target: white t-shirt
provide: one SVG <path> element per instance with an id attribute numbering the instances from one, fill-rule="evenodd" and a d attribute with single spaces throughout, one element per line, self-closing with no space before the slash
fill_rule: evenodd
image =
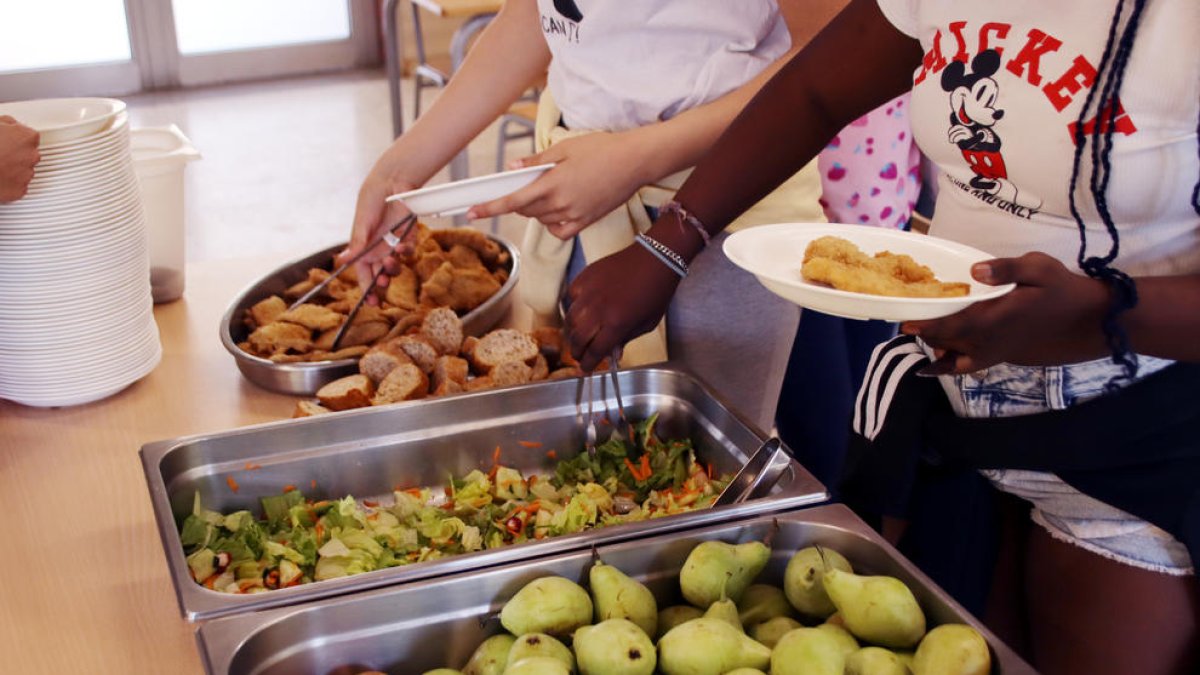
<path id="1" fill-rule="evenodd" d="M 564 124 L 571 129 L 619 131 L 655 123 L 722 96 L 755 76 L 790 48 L 790 35 L 775 0 L 538 0 L 541 28 L 553 56 L 548 75 L 548 88 L 563 115 Z"/>
<path id="2" fill-rule="evenodd" d="M 971 245 L 1004 258 L 1036 250 L 1053 255 L 1075 270 L 1080 237 L 1067 202 L 1074 155 L 1073 129 L 1103 53 L 1115 3 L 1092 0 L 1064 0 L 1048 3 L 1038 0 L 878 0 L 882 12 L 899 30 L 919 40 L 926 56 L 914 76 L 911 116 L 915 141 L 940 168 L 938 201 L 931 233 Z M 1200 273 L 1200 218 L 1191 205 L 1191 195 L 1200 173 L 1196 132 L 1200 101 L 1200 63 L 1195 54 L 1200 41 L 1200 3 L 1195 0 L 1150 0 L 1144 11 L 1120 92 L 1108 195 L 1110 211 L 1120 233 L 1120 255 L 1114 266 L 1132 274 Z M 1091 177 L 1090 142 L 1075 196 L 1088 229 L 1088 255 L 1104 255 L 1111 245 L 1087 187 Z"/>

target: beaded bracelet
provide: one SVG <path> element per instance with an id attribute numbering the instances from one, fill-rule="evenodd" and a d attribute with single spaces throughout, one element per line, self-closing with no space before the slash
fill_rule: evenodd
<path id="1" fill-rule="evenodd" d="M 663 214 L 672 213 L 677 216 L 681 225 L 685 224 L 689 225 L 696 230 L 702 239 L 704 246 L 708 246 L 711 241 L 711 237 L 704 225 L 699 219 L 684 208 L 678 201 L 672 200 L 663 205 L 659 212 Z"/>
<path id="2" fill-rule="evenodd" d="M 635 241 L 645 248 L 681 278 L 686 278 L 689 270 L 686 261 L 676 252 L 664 244 L 644 234 L 637 234 Z"/>

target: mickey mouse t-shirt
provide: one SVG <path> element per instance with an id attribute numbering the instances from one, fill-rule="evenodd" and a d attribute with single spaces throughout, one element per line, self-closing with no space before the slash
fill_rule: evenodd
<path id="1" fill-rule="evenodd" d="M 1080 237 L 1068 203 L 1075 147 L 1074 129 L 1102 57 L 1116 3 L 1091 0 L 986 2 L 982 0 L 877 0 L 885 16 L 901 31 L 919 40 L 925 54 L 915 74 L 910 114 L 915 138 L 922 151 L 940 168 L 938 200 L 931 234 L 966 243 L 1002 258 L 1042 250 L 1075 269 Z M 1200 219 L 1190 202 L 1200 171 L 1196 133 L 1200 102 L 1200 64 L 1193 52 L 1200 39 L 1200 3 L 1195 0 L 1154 0 L 1145 7 L 1117 103 L 1108 202 L 1120 235 L 1120 255 L 1114 265 L 1132 274 L 1200 273 Z M 1088 227 L 1088 255 L 1105 255 L 1111 242 L 1087 189 L 1091 175 L 1090 142 L 1077 187 L 1076 202 Z M 1093 119 L 1084 123 L 1085 134 L 1097 132 Z"/>
<path id="2" fill-rule="evenodd" d="M 724 95 L 751 79 L 790 49 L 791 38 L 775 0 L 538 0 L 540 26 L 552 54 L 547 83 L 568 129 L 620 131 L 661 121 Z"/>

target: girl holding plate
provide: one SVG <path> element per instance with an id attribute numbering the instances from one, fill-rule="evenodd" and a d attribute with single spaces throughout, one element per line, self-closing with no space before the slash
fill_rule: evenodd
<path id="1" fill-rule="evenodd" d="M 980 469 L 994 486 L 1025 501 L 1033 527 L 1013 528 L 1005 549 L 1011 579 L 1012 641 L 1028 630 L 1027 652 L 1043 673 L 1194 673 L 1199 655 L 1194 557 L 1200 554 L 1200 224 L 1200 61 L 1186 56 L 1200 40 L 1200 4 L 1187 0 L 1120 0 L 1058 3 L 927 0 L 855 0 L 763 88 L 678 192 L 679 211 L 661 216 L 647 234 L 686 263 L 705 248 L 697 222 L 709 236 L 817 153 L 842 125 L 901 92 L 912 91 L 911 119 L 918 146 L 941 170 L 931 235 L 961 242 L 998 256 L 971 269 L 976 282 L 1017 285 L 1014 291 L 943 318 L 902 324 L 902 337 L 878 351 L 876 392 L 897 391 L 895 397 L 859 398 L 885 421 L 856 460 L 859 489 L 865 480 L 878 492 L 958 467 Z M 646 330 L 661 316 L 679 280 L 676 270 L 634 245 L 588 267 L 572 285 L 567 323 L 573 352 L 587 369 L 619 342 Z M 936 463 L 914 465 L 880 450 L 880 442 L 905 420 L 916 441 L 930 445 Z M 902 406 L 917 389 L 929 398 L 924 405 Z M 893 365 L 921 363 L 922 378 Z M 952 515 L 961 519 L 973 505 L 960 501 Z M 947 533 L 952 550 L 972 543 Z"/>
<path id="2" fill-rule="evenodd" d="M 469 219 L 514 212 L 531 218 L 522 247 L 521 297 L 533 308 L 539 323 L 557 322 L 564 281 L 570 271 L 627 247 L 650 226 L 659 209 L 672 209 L 671 199 L 693 165 L 764 82 L 844 4 L 844 0 L 725 0 L 610 2 L 599 0 L 507 0 L 432 107 L 382 155 L 361 187 L 348 255 L 358 251 L 380 227 L 397 222 L 407 211 L 401 203 L 385 204 L 386 196 L 419 187 L 513 103 L 531 83 L 547 73 L 548 88 L 539 106 L 535 137 L 538 153 L 517 165 L 556 164 L 528 186 L 504 198 L 472 208 Z M 715 250 L 695 260 L 693 273 L 663 322 L 660 316 L 647 334 L 624 345 L 623 366 L 676 359 L 705 377 L 735 408 L 766 429 L 771 426 L 799 310 L 756 285 Z M 747 208 L 734 227 L 789 220 L 822 219 L 815 163 L 807 163 Z"/>

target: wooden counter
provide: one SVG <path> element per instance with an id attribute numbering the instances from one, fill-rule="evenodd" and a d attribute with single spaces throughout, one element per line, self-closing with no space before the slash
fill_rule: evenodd
<path id="1" fill-rule="evenodd" d="M 189 265 L 184 299 L 154 308 L 164 350 L 161 364 L 145 378 L 106 400 L 75 407 L 42 410 L 0 400 L 0 649 L 3 673 L 202 673 L 191 625 L 179 613 L 155 522 L 137 450 L 146 442 L 288 418 L 297 399 L 260 389 L 243 378 L 217 337 L 220 317 L 235 294 L 259 276 L 294 256 Z"/>

